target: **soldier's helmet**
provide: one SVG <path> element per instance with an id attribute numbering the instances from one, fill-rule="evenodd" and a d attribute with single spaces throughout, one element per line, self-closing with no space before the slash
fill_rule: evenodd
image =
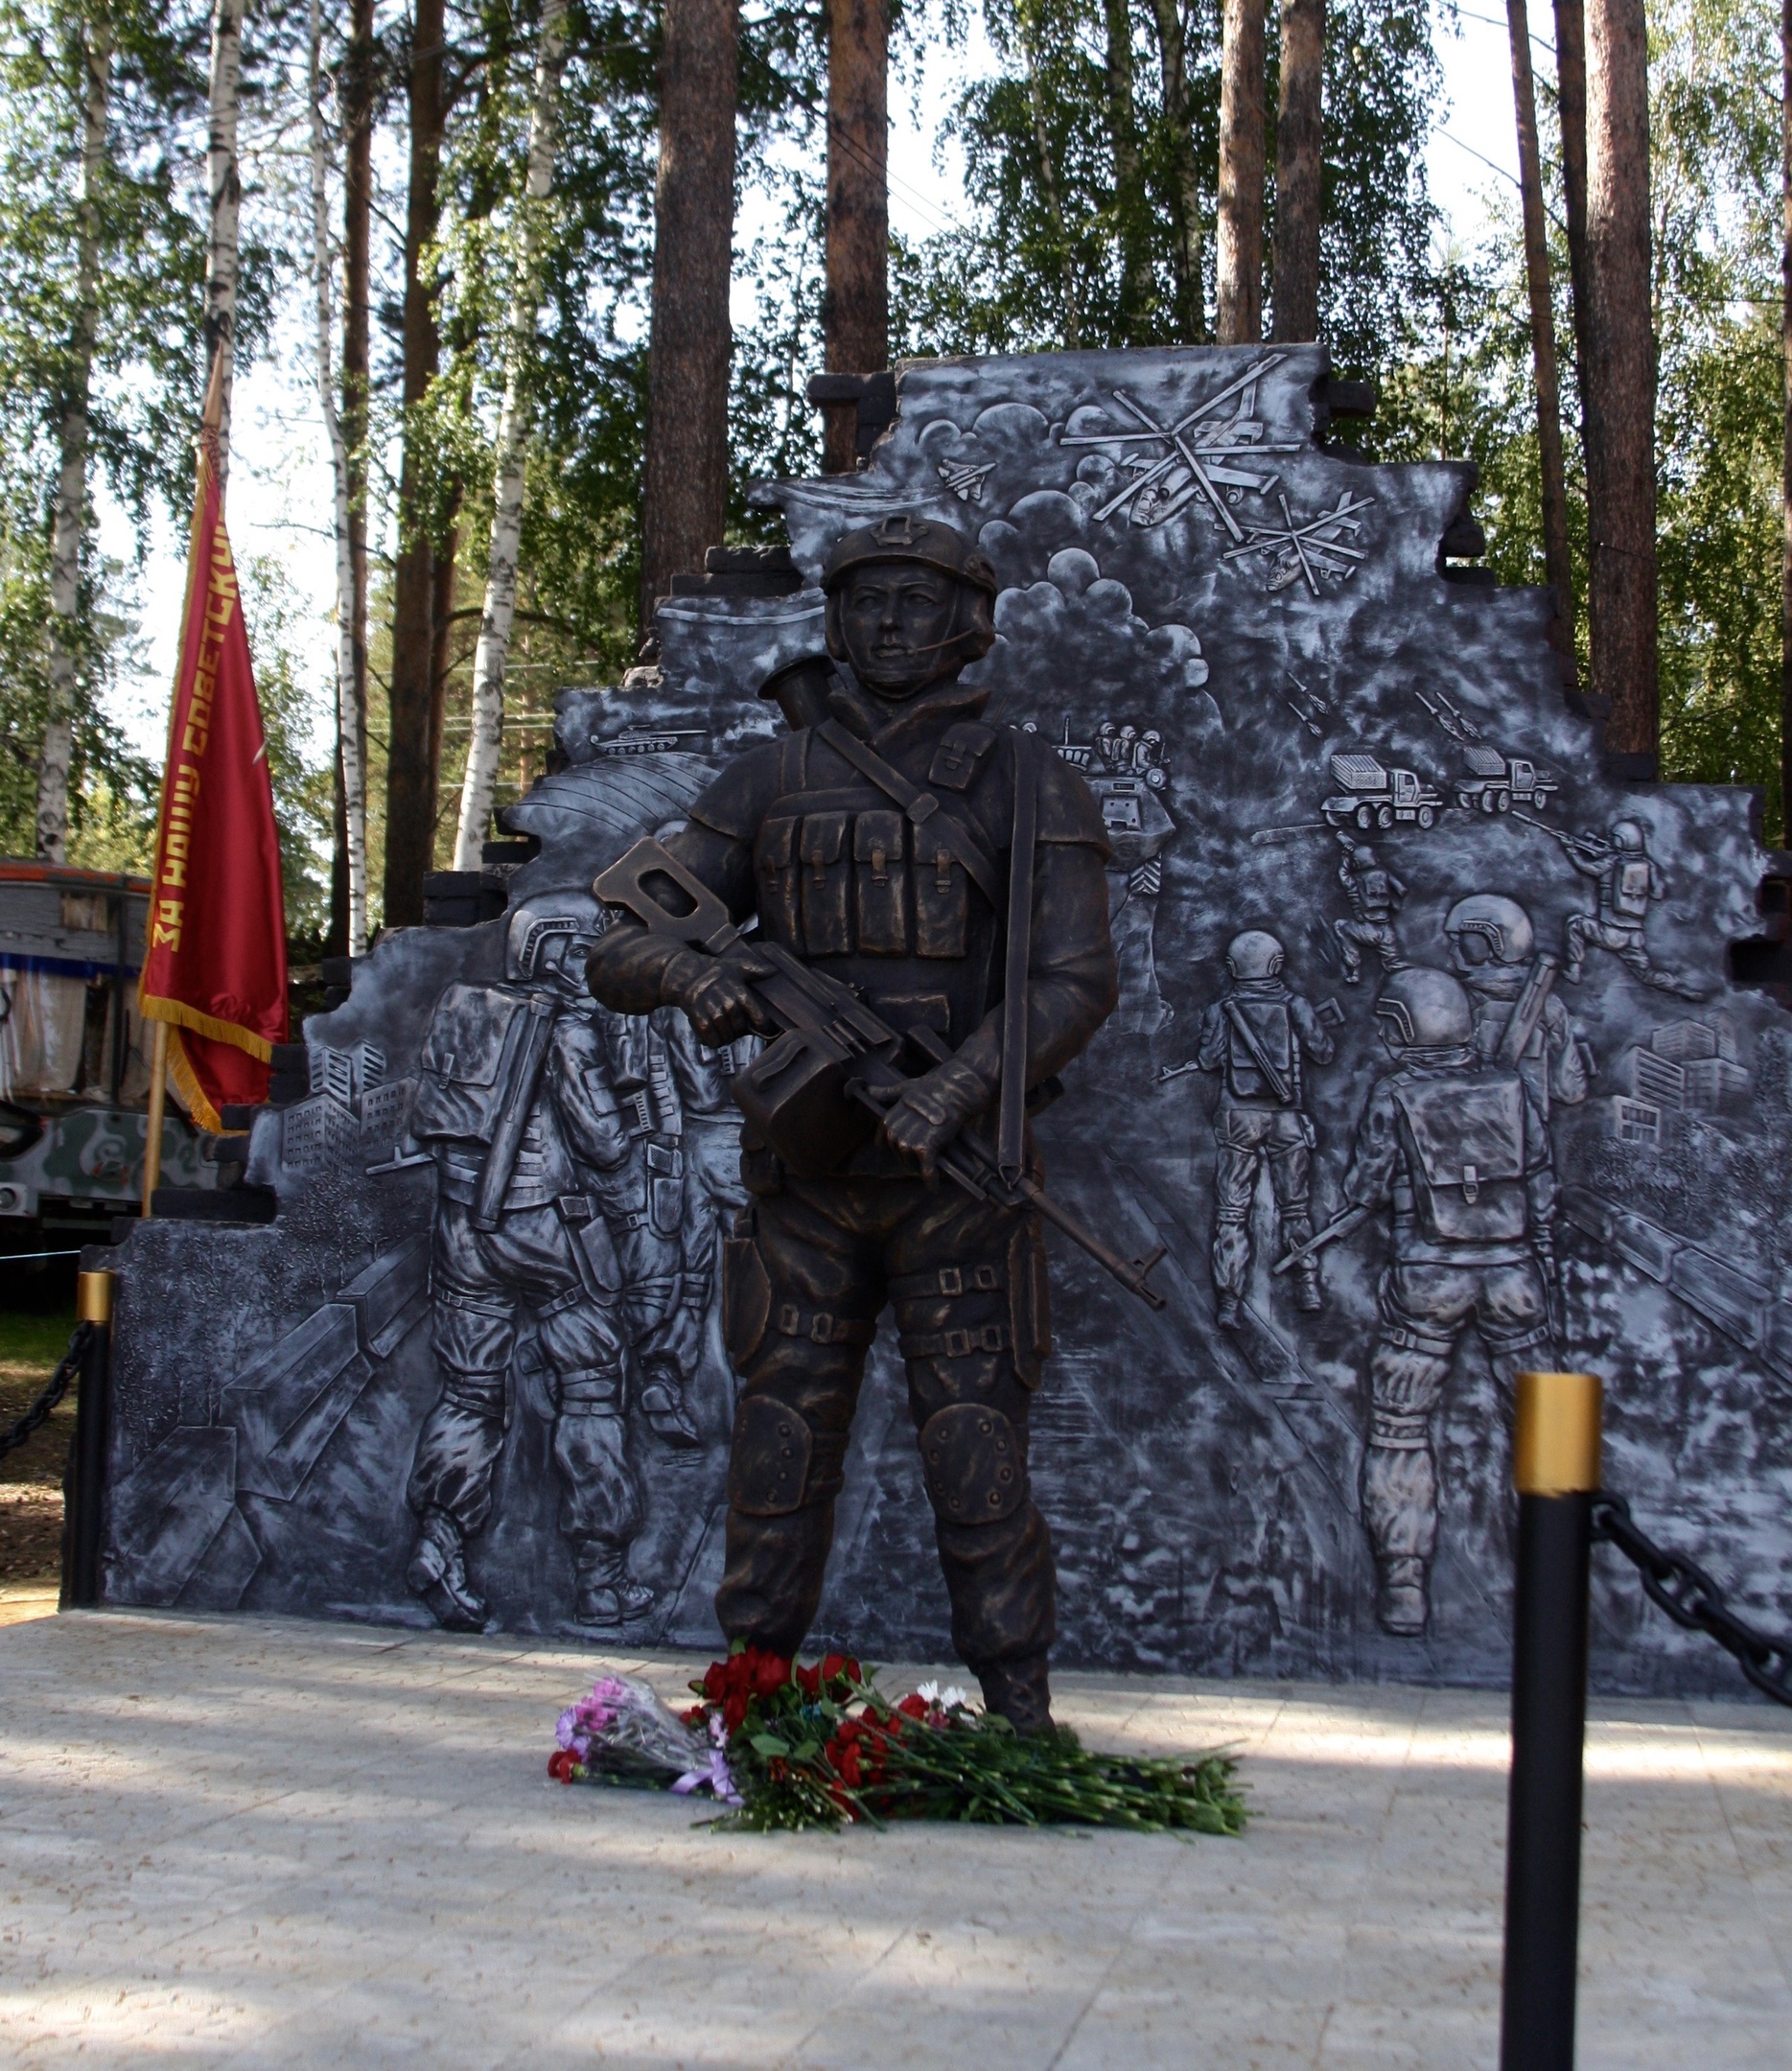
<path id="1" fill-rule="evenodd" d="M 1426 966 L 1410 966 L 1388 977 L 1373 1010 L 1385 1040 L 1399 1050 L 1434 1051 L 1464 1049 L 1472 1046 L 1474 1028 L 1473 1009 L 1468 993 L 1452 974 Z"/>
<path id="2" fill-rule="evenodd" d="M 992 608 L 999 585 L 991 562 L 951 524 L 896 512 L 869 525 L 845 532 L 826 555 L 822 571 L 822 587 L 827 597 L 826 644 L 835 660 L 849 660 L 841 623 L 840 597 L 851 571 L 871 564 L 912 563 L 934 569 L 954 579 L 958 599 L 951 631 L 937 652 L 931 675 L 936 681 L 984 655 L 995 640 Z"/>
<path id="3" fill-rule="evenodd" d="M 1459 971 L 1480 964 L 1516 965 L 1529 962 L 1534 953 L 1534 928 L 1524 909 L 1512 899 L 1498 895 L 1478 894 L 1459 900 L 1450 909 L 1443 926 Z"/>
<path id="4" fill-rule="evenodd" d="M 1641 852 L 1645 848 L 1644 832 L 1639 824 L 1630 820 L 1623 820 L 1615 824 L 1611 830 L 1611 840 L 1614 847 L 1620 850 L 1633 853 Z"/>
<path id="5" fill-rule="evenodd" d="M 512 982 L 532 983 L 557 979 L 574 990 L 582 989 L 584 958 L 605 929 L 607 916 L 589 892 L 570 891 L 536 893 L 510 913 L 506 937 L 506 972 Z"/>
<path id="6" fill-rule="evenodd" d="M 1266 981 L 1279 975 L 1283 966 L 1285 950 L 1278 939 L 1266 931 L 1246 930 L 1234 937 L 1226 949 L 1226 965 L 1234 980 L 1243 983 Z"/>

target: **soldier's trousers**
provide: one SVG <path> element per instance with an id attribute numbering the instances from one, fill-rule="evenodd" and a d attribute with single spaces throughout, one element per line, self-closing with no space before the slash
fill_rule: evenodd
<path id="1" fill-rule="evenodd" d="M 1222 1104 L 1215 1117 L 1217 1158 L 1211 1271 L 1216 1290 L 1222 1295 L 1241 1296 L 1245 1289 L 1250 1262 L 1250 1215 L 1260 1163 L 1267 1159 L 1285 1249 L 1305 1244 L 1313 1235 L 1310 1207 L 1312 1129 L 1308 1118 L 1296 1108 Z"/>
<path id="2" fill-rule="evenodd" d="M 559 1529 L 577 1546 L 624 1547 L 640 1527 L 642 1500 L 625 1451 L 622 1346 L 616 1317 L 593 1301 L 578 1276 L 567 1233 L 551 1205 L 506 1211 L 495 1232 L 474 1230 L 470 1206 L 446 1198 L 438 1203 L 431 1258 L 432 1338 L 442 1392 L 419 1433 L 407 1498 L 414 1513 L 441 1509 L 469 1536 L 481 1530 L 491 1515 L 493 1482 L 505 1424 L 505 1379 L 515 1343 L 520 1300 L 533 1312 L 556 1399 L 552 1452 L 561 1487 Z"/>
<path id="3" fill-rule="evenodd" d="M 1381 1325 L 1371 1361 L 1371 1423 L 1361 1478 L 1361 1515 L 1377 1560 L 1415 1558 L 1429 1563 L 1434 1550 L 1437 1527 L 1437 1478 L 1431 1426 L 1462 1332 L 1473 1322 L 1501 1377 L 1532 1361 L 1546 1365 L 1552 1358 L 1547 1291 L 1539 1265 L 1530 1259 L 1497 1265 L 1396 1264 L 1384 1275 L 1380 1294 Z"/>
<path id="4" fill-rule="evenodd" d="M 734 1215 L 748 1200 L 740 1179 L 738 1115 L 710 1118 L 687 1114 L 682 1141 L 685 1162 L 683 1253 L 684 1259 L 683 1306 L 694 1316 L 699 1333 L 712 1292 L 723 1230 Z"/>
<path id="5" fill-rule="evenodd" d="M 730 1463 L 726 1572 L 715 1601 L 722 1631 L 791 1655 L 801 1646 L 820 1601 L 848 1439 L 875 1318 L 892 1298 L 959 1656 L 975 1671 L 1042 1660 L 1055 1635 L 1055 1577 L 1049 1531 L 1031 1496 L 1027 1458 L 1028 1408 L 1049 1344 L 1042 1242 L 1036 1225 L 976 1201 L 948 1184 L 897 1178 L 785 1183 L 742 1213 L 725 1248 L 725 1336 L 741 1383 Z"/>
<path id="6" fill-rule="evenodd" d="M 1380 958 L 1385 971 L 1392 972 L 1405 966 L 1392 921 L 1339 919 L 1332 924 L 1343 957 L 1346 978 L 1354 983 L 1361 977 L 1362 949 L 1372 949 Z"/>
<path id="7" fill-rule="evenodd" d="M 1563 975 L 1571 982 L 1579 978 L 1590 944 L 1600 946 L 1615 954 L 1635 975 L 1655 989 L 1678 993 L 1681 989 L 1677 981 L 1655 966 L 1647 953 L 1644 923 L 1610 920 L 1600 916 L 1579 913 L 1570 916 L 1565 928 L 1566 962 Z"/>

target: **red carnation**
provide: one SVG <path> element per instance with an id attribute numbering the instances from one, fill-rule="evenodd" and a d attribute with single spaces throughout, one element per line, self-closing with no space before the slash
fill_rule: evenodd
<path id="1" fill-rule="evenodd" d="M 895 1710 L 904 1716 L 918 1720 L 924 1719 L 929 1709 L 927 1702 L 917 1692 L 912 1692 L 900 1700 Z"/>
<path id="2" fill-rule="evenodd" d="M 578 1765 L 576 1757 L 570 1749 L 558 1749 L 548 1757 L 547 1772 L 550 1779 L 569 1785 L 575 1781 L 573 1771 Z"/>
<path id="3" fill-rule="evenodd" d="M 750 1664 L 753 1693 L 768 1698 L 791 1679 L 791 1664 L 789 1659 L 749 1646 L 743 1659 Z"/>
<path id="4" fill-rule="evenodd" d="M 812 1667 L 796 1666 L 793 1671 L 793 1680 L 808 1699 L 815 1700 L 820 1694 L 821 1685 L 824 1678 L 824 1667 Z"/>

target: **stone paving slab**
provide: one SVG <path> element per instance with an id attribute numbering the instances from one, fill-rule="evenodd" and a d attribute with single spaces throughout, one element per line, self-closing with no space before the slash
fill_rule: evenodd
<path id="1" fill-rule="evenodd" d="M 644 1672 L 674 1698 L 697 1664 L 294 1621 L 77 1613 L 0 1631 L 0 2055 L 25 2071 L 57 2065 L 557 2071 L 562 2066 L 858 2066 L 873 2060 L 1000 2067 L 1490 2071 L 1496 2060 L 1506 1741 L 1502 1699 L 1478 1692 L 1059 1676 L 1058 1710 L 1094 1742 L 1151 1752 L 1237 1747 L 1255 1814 L 1243 1841 L 932 1827 L 826 1836 L 725 1836 L 703 1830 L 680 1802 L 549 1784 L 544 1774 L 555 1711 L 607 1664 Z M 1782 2070 L 1792 2031 L 1792 1719 L 1762 1706 L 1628 1702 L 1601 1707 L 1590 1734 L 1582 1960 L 1581 2071 Z"/>

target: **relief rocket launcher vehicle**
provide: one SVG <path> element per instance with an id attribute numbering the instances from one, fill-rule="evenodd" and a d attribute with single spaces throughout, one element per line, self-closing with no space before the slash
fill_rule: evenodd
<path id="1" fill-rule="evenodd" d="M 1324 802 L 1321 808 L 1327 822 L 1337 829 L 1354 824 L 1359 829 L 1388 828 L 1397 824 L 1412 824 L 1429 829 L 1446 802 L 1444 796 L 1408 769 L 1383 766 L 1376 757 L 1363 754 L 1335 754 L 1331 758 L 1332 773 L 1341 791 Z"/>

